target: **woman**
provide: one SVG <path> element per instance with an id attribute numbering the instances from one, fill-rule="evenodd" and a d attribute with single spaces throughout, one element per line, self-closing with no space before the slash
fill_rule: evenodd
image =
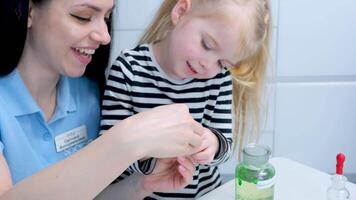
<path id="1" fill-rule="evenodd" d="M 90 80 L 82 76 L 98 47 L 110 43 L 110 38 L 105 20 L 109 18 L 113 7 L 113 0 L 33 0 L 29 2 L 21 1 L 15 6 L 15 23 L 22 19 L 26 21 L 18 30 L 16 26 L 4 27 L 9 31 L 27 30 L 24 46 L 18 36 L 9 33 L 6 45 L 15 45 L 23 54 L 6 56 L 0 69 L 0 145 L 0 196 L 5 199 L 41 199 L 50 197 L 54 199 L 91 199 L 95 197 L 133 162 L 146 157 L 168 158 L 187 155 L 197 152 L 201 143 L 200 134 L 206 130 L 191 118 L 185 105 L 173 105 L 156 108 L 133 116 L 114 126 L 96 140 L 99 128 L 99 93 L 97 85 Z M 153 175 L 144 177 L 136 176 L 117 185 L 110 186 L 120 195 L 123 190 L 129 199 L 140 199 L 154 191 L 167 191 L 184 187 L 191 180 L 195 165 L 183 156 L 176 159 L 160 159 Z M 108 194 L 104 191 L 99 197 L 104 197 Z M 15 46 L 5 46 L 13 50 Z M 131 187 L 132 183 L 138 187 Z"/>

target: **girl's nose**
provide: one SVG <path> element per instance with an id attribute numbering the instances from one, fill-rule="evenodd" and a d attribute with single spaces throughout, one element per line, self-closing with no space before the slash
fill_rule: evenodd
<path id="1" fill-rule="evenodd" d="M 108 44 L 111 40 L 111 37 L 109 33 L 108 28 L 105 22 L 101 22 L 100 25 L 97 26 L 93 32 L 92 31 L 91 38 L 95 41 L 97 41 L 104 45 Z"/>
<path id="2" fill-rule="evenodd" d="M 218 62 L 214 61 L 215 60 L 211 58 L 209 59 L 205 59 L 200 61 L 199 63 L 200 65 L 205 71 L 213 69 L 215 66 L 216 68 L 216 63 Z"/>

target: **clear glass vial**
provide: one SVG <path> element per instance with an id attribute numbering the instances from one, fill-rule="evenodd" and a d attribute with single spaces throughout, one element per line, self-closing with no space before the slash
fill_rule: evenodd
<path id="1" fill-rule="evenodd" d="M 344 176 L 343 175 L 335 174 L 336 175 L 331 176 L 332 184 L 327 190 L 327 200 L 346 200 L 350 199 L 350 194 L 345 185 L 347 181 L 347 178 Z"/>
<path id="2" fill-rule="evenodd" d="M 268 146 L 257 144 L 249 144 L 243 149 L 242 162 L 237 165 L 235 172 L 235 200 L 273 200 L 274 196 L 274 184 L 275 170 L 273 166 L 268 162 L 271 155 L 271 150 Z"/>

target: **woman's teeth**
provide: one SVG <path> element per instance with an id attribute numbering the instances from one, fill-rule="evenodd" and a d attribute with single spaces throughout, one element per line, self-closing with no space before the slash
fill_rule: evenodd
<path id="1" fill-rule="evenodd" d="M 86 56 L 90 56 L 94 54 L 95 52 L 95 50 L 94 49 L 82 48 L 75 48 L 76 51 Z"/>

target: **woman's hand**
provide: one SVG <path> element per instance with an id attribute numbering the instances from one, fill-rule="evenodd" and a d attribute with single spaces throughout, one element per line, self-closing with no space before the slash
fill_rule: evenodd
<path id="1" fill-rule="evenodd" d="M 177 157 L 179 158 L 174 158 L 158 159 L 154 171 L 149 175 L 143 176 L 142 181 L 142 189 L 147 192 L 147 196 L 153 192 L 171 192 L 176 191 L 183 188 L 189 184 L 193 180 L 193 176 L 195 171 L 195 165 L 191 160 L 186 157 Z"/>
<path id="2" fill-rule="evenodd" d="M 156 165 L 154 171 L 149 175 L 143 175 L 136 173 L 133 174 L 121 181 L 117 183 L 110 185 L 95 198 L 98 199 L 102 199 L 109 200 L 114 199 L 127 200 L 140 200 L 148 196 L 154 192 L 172 192 L 183 188 L 189 184 L 192 181 L 195 170 L 195 166 L 192 161 L 184 157 L 178 158 L 165 158 L 157 159 Z"/>
<path id="3" fill-rule="evenodd" d="M 115 131 L 120 138 L 120 140 L 125 140 L 134 145 L 141 156 L 141 158 L 146 157 L 152 157 L 165 158 L 189 155 L 197 152 L 202 142 L 201 134 L 205 131 L 205 128 L 200 124 L 194 120 L 190 114 L 187 106 L 183 104 L 174 104 L 172 105 L 160 106 L 147 111 L 142 112 L 130 117 L 118 124 L 119 130 Z M 115 125 L 113 128 L 117 128 Z"/>

